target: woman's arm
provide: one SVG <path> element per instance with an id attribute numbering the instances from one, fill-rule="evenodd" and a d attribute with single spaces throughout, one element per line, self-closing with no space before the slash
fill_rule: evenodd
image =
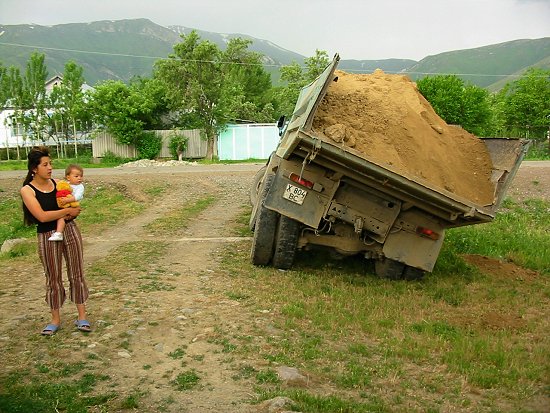
<path id="1" fill-rule="evenodd" d="M 68 208 L 52 211 L 44 211 L 40 205 L 32 188 L 25 186 L 21 188 L 20 192 L 23 202 L 33 216 L 40 222 L 47 222 L 54 221 L 60 218 L 67 217 L 76 218 L 80 213 L 80 208 Z"/>

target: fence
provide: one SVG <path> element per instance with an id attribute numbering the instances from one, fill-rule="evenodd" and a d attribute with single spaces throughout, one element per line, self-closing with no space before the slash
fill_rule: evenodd
<path id="1" fill-rule="evenodd" d="M 254 158 L 259 159 L 267 159 L 271 153 L 276 147 L 280 139 L 277 126 L 274 124 L 241 124 L 237 125 L 228 125 L 227 129 L 218 136 L 218 155 L 220 160 L 241 160 Z"/>
<path id="2" fill-rule="evenodd" d="M 108 151 L 119 157 L 126 158 L 138 158 L 138 150 L 132 145 L 119 144 L 108 132 L 99 132 L 92 141 L 92 154 L 94 158 L 102 158 Z M 187 159 L 196 158 L 205 158 L 207 150 L 207 144 L 206 140 L 202 139 L 200 134 L 200 130 L 196 129 L 194 130 L 184 130 L 179 132 L 188 138 L 188 146 L 182 157 Z M 170 138 L 174 131 L 171 130 L 158 130 L 154 133 L 162 139 L 162 147 L 159 158 L 172 158 L 169 148 Z"/>
<path id="3" fill-rule="evenodd" d="M 278 130 L 275 124 L 230 124 L 225 131 L 219 135 L 214 145 L 215 155 L 221 160 L 243 160 L 252 158 L 267 159 L 279 142 Z M 92 149 L 93 157 L 100 158 L 108 152 L 123 158 L 138 158 L 137 149 L 132 145 L 120 145 L 109 133 L 101 132 L 96 135 L 92 142 Z M 188 146 L 182 157 L 187 159 L 205 158 L 207 150 L 207 141 L 201 138 L 200 129 L 179 131 L 188 138 Z M 174 132 L 170 130 L 153 131 L 162 138 L 162 148 L 158 158 L 172 158 L 169 148 L 170 135 Z"/>

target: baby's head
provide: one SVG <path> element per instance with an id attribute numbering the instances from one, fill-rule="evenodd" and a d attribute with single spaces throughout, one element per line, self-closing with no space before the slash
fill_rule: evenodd
<path id="1" fill-rule="evenodd" d="M 82 183 L 83 179 L 83 169 L 81 166 L 74 164 L 70 164 L 65 170 L 65 178 L 70 184 L 77 185 Z"/>

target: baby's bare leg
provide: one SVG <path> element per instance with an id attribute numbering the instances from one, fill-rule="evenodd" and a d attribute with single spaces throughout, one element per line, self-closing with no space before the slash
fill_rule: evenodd
<path id="1" fill-rule="evenodd" d="M 57 220 L 56 232 L 58 232 L 62 233 L 64 231 L 65 225 L 65 219 L 63 218 L 61 218 Z"/>

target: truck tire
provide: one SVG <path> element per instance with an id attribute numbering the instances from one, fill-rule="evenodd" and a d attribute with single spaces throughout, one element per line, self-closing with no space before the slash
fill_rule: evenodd
<path id="1" fill-rule="evenodd" d="M 251 260 L 254 265 L 268 265 L 273 255 L 273 250 L 279 215 L 277 212 L 267 209 L 264 205 L 265 200 L 274 179 L 274 175 L 266 175 L 259 203 L 254 228 L 254 234 L 251 252 Z"/>
<path id="2" fill-rule="evenodd" d="M 408 266 L 406 266 L 403 273 L 403 279 L 408 280 L 418 280 L 422 279 L 425 273 L 426 272 L 422 270 L 414 267 Z"/>
<path id="3" fill-rule="evenodd" d="M 281 269 L 290 269 L 293 263 L 296 253 L 296 249 L 299 237 L 300 236 L 301 224 L 297 221 L 283 215 L 281 215 L 279 222 L 275 244 L 275 248 L 273 258 L 273 267 Z"/>
<path id="4" fill-rule="evenodd" d="M 403 275 L 405 267 L 405 264 L 391 259 L 385 258 L 386 259 L 375 260 L 375 271 L 377 276 L 381 278 L 385 278 L 395 280 L 399 280 L 403 279 Z"/>
<path id="5" fill-rule="evenodd" d="M 256 203 L 259 191 L 260 191 L 263 177 L 264 177 L 266 169 L 267 169 L 267 165 L 265 165 L 255 174 L 252 183 L 250 190 L 249 196 L 251 205 L 254 206 Z"/>
<path id="6" fill-rule="evenodd" d="M 395 280 L 418 280 L 422 278 L 425 272 L 424 271 L 414 267 L 406 265 L 397 261 L 385 258 L 385 259 L 375 261 L 375 269 L 376 275 L 381 278 L 385 278 Z"/>

